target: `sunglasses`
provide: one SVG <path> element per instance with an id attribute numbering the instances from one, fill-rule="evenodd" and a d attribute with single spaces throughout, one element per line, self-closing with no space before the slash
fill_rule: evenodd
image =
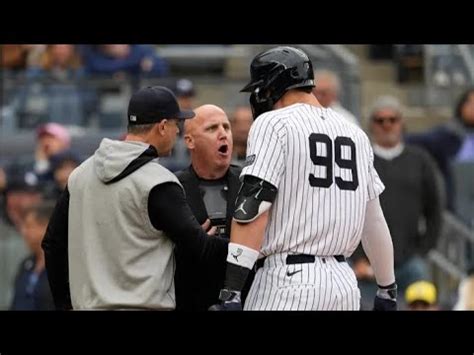
<path id="1" fill-rule="evenodd" d="M 400 117 L 394 116 L 390 117 L 375 117 L 373 118 L 373 122 L 380 125 L 384 124 L 386 121 L 392 124 L 396 123 L 400 121 Z"/>

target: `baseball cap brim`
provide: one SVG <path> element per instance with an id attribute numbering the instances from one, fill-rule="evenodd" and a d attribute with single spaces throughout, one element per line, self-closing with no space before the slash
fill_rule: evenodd
<path id="1" fill-rule="evenodd" d="M 172 117 L 175 118 L 182 120 L 189 119 L 195 117 L 195 112 L 193 111 L 187 110 L 183 110 L 177 113 L 176 117 Z"/>

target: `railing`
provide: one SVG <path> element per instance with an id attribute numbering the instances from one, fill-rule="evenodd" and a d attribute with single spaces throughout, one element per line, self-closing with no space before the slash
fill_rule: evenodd
<path id="1" fill-rule="evenodd" d="M 474 49 L 474 45 L 424 45 L 424 51 L 425 88 L 424 90 L 426 106 L 446 106 L 453 107 L 460 94 L 468 87 L 474 84 L 474 59 L 473 55 Z"/>
<path id="2" fill-rule="evenodd" d="M 474 83 L 474 46 L 470 45 L 457 45 L 457 46 L 467 72 L 468 72 L 471 84 L 472 83 Z"/>
<path id="3" fill-rule="evenodd" d="M 466 274 L 467 268 L 471 266 L 474 260 L 474 232 L 461 223 L 458 219 L 448 212 L 443 212 L 443 228 L 439 239 L 436 248 L 430 251 L 428 255 L 429 260 L 431 261 L 434 281 L 438 289 L 438 297 L 439 303 L 444 304 L 453 305 L 456 295 L 457 288 L 461 280 Z"/>
<path id="4" fill-rule="evenodd" d="M 470 228 L 474 230 L 474 162 L 452 162 L 451 167 L 453 174 L 455 190 L 454 198 L 456 215 Z"/>

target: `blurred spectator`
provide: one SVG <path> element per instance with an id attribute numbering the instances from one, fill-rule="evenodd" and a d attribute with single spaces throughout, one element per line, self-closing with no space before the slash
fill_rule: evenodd
<path id="1" fill-rule="evenodd" d="M 5 310 L 10 307 L 13 294 L 14 282 L 18 264 L 28 253 L 27 249 L 22 239 L 19 231 L 13 226 L 5 223 L 5 221 L 0 221 L 0 310 Z"/>
<path id="2" fill-rule="evenodd" d="M 26 68 L 27 59 L 28 51 L 28 45 L 10 44 L 2 44 L 0 52 L 1 56 L 1 68 L 9 69 L 14 70 L 21 70 Z"/>
<path id="3" fill-rule="evenodd" d="M 184 128 L 181 126 L 179 134 L 170 156 L 160 159 L 160 163 L 171 171 L 174 172 L 184 169 L 190 165 L 190 155 L 188 150 L 184 141 Z M 170 85 L 170 88 L 176 96 L 180 107 L 183 110 L 190 110 L 194 109 L 195 103 L 196 93 L 193 82 L 188 79 L 178 79 Z"/>
<path id="4" fill-rule="evenodd" d="M 51 171 L 53 175 L 54 182 L 49 185 L 46 193 L 48 198 L 53 200 L 57 200 L 66 187 L 69 176 L 76 167 L 79 166 L 82 161 L 78 154 L 71 150 L 67 150 L 59 153 L 51 157 Z"/>
<path id="5" fill-rule="evenodd" d="M 193 82 L 188 79 L 183 78 L 177 80 L 174 84 L 172 88 L 171 88 L 178 100 L 179 105 L 181 109 L 191 110 L 195 108 L 195 103 L 196 93 Z"/>
<path id="6" fill-rule="evenodd" d="M 53 78 L 57 80 L 75 79 L 82 73 L 81 68 L 82 67 L 81 60 L 76 50 L 74 45 L 62 44 L 56 45 L 48 45 L 40 57 L 37 65 L 29 67 L 27 75 L 31 78 L 46 77 Z"/>
<path id="7" fill-rule="evenodd" d="M 474 311 L 474 267 L 472 267 L 468 270 L 466 278 L 462 279 L 460 284 L 458 288 L 458 300 L 453 309 L 454 310 L 469 310 Z"/>
<path id="8" fill-rule="evenodd" d="M 83 125 L 84 113 L 87 109 L 84 105 L 82 84 L 78 81 L 83 75 L 83 70 L 80 57 L 74 45 L 64 44 L 48 45 L 40 57 L 37 64 L 28 68 L 27 72 L 27 76 L 32 84 L 40 80 L 48 79 L 47 85 L 44 85 L 43 90 L 47 103 L 47 117 L 52 120 L 65 124 L 74 125 Z"/>
<path id="9" fill-rule="evenodd" d="M 474 88 L 470 88 L 462 94 L 455 108 L 454 118 L 447 123 L 435 127 L 427 132 L 412 134 L 406 136 L 406 142 L 422 146 L 432 155 L 444 177 L 447 196 L 447 206 L 449 210 L 454 211 L 455 188 L 451 163 L 455 161 L 474 161 Z"/>
<path id="10" fill-rule="evenodd" d="M 169 70 L 167 62 L 158 56 L 153 46 L 149 45 L 110 44 L 109 44 L 102 45 L 85 45 L 81 47 L 85 69 L 87 74 L 107 75 L 116 74 L 120 75 L 126 73 L 133 75 L 137 75 L 141 74 L 149 76 L 164 76 L 168 75 Z"/>
<path id="11" fill-rule="evenodd" d="M 0 63 L 0 68 L 10 69 L 14 71 L 27 69 L 29 67 L 37 65 L 39 63 L 39 59 L 47 46 L 43 45 L 14 44 L 5 44 L 1 45 L 0 56 L 1 54 Z"/>
<path id="12" fill-rule="evenodd" d="M 397 68 L 398 82 L 403 83 L 416 80 L 421 82 L 423 78 L 423 67 L 424 63 L 423 52 L 423 45 L 416 44 L 394 45 L 394 57 L 396 64 Z"/>
<path id="13" fill-rule="evenodd" d="M 407 310 L 422 311 L 434 310 L 438 310 L 437 301 L 437 293 L 435 285 L 433 283 L 426 281 L 422 280 L 410 284 L 406 290 L 405 295 L 405 302 L 407 305 Z"/>
<path id="14" fill-rule="evenodd" d="M 68 178 L 70 174 L 81 162 L 81 158 L 74 152 L 70 150 L 58 154 L 52 157 L 52 169 L 54 177 L 55 182 L 62 191 L 66 187 Z"/>
<path id="15" fill-rule="evenodd" d="M 440 174 L 430 156 L 421 149 L 404 144 L 402 138 L 404 123 L 401 106 L 396 98 L 389 96 L 384 96 L 377 99 L 371 110 L 369 130 L 373 141 L 374 161 L 374 166 L 386 188 L 380 198 L 381 205 L 391 234 L 394 246 L 394 253 L 395 273 L 399 290 L 402 294 L 408 285 L 414 281 L 430 279 L 430 274 L 425 257 L 429 250 L 435 246 L 441 231 L 442 211 L 444 197 Z M 357 260 L 359 252 L 354 256 Z"/>
<path id="16" fill-rule="evenodd" d="M 318 70 L 314 72 L 315 80 L 315 87 L 313 92 L 323 107 L 331 108 L 341 115 L 347 120 L 352 123 L 359 125 L 359 123 L 356 117 L 342 106 L 339 101 L 339 97 L 341 89 L 341 85 L 340 80 L 336 73 L 328 70 Z"/>
<path id="17" fill-rule="evenodd" d="M 465 130 L 464 133 L 464 138 L 461 146 L 456 156 L 455 160 L 459 162 L 469 162 L 474 163 L 474 87 L 464 92 L 456 108 L 455 116 L 460 118 L 462 124 Z"/>
<path id="18" fill-rule="evenodd" d="M 234 142 L 234 146 L 233 163 L 243 166 L 246 158 L 247 141 L 250 128 L 253 122 L 253 116 L 250 107 L 246 106 L 240 106 L 236 108 L 231 117 L 231 126 Z"/>
<path id="19" fill-rule="evenodd" d="M 27 250 L 20 234 L 20 230 L 24 220 L 25 212 L 29 207 L 40 202 L 42 197 L 38 180 L 33 172 L 27 171 L 16 166 L 10 166 L 5 168 L 6 173 L 5 208 L 5 213 L 0 219 L 0 309 L 7 309 L 11 304 L 11 299 L 13 292 L 13 287 L 16 270 L 19 263 L 27 254 Z"/>
<path id="20" fill-rule="evenodd" d="M 28 50 L 28 63 L 25 72 L 26 81 L 15 87 L 11 94 L 12 108 L 18 117 L 18 126 L 22 128 L 31 128 L 42 122 L 53 120 L 64 124 L 77 125 L 83 124 L 85 112 L 88 112 L 89 106 L 85 99 L 84 93 L 88 91 L 77 79 L 82 77 L 83 72 L 79 56 L 74 45 L 61 44 L 59 45 L 32 45 Z"/>
<path id="21" fill-rule="evenodd" d="M 7 169 L 7 184 L 5 194 L 5 209 L 6 215 L 5 222 L 12 225 L 16 228 L 19 229 L 24 216 L 25 209 L 41 200 L 42 194 L 41 186 L 37 177 L 32 171 L 25 171 L 23 167 L 19 168 L 12 166 Z"/>
<path id="22" fill-rule="evenodd" d="M 68 149 L 71 143 L 71 138 L 67 129 L 63 126 L 57 123 L 48 123 L 37 128 L 37 142 L 35 154 L 35 164 L 34 168 L 35 172 L 42 181 L 53 181 L 53 176 L 51 168 L 51 158 L 52 156 Z"/>
<path id="23" fill-rule="evenodd" d="M 44 202 L 40 204 L 31 206 L 25 213 L 24 219 L 21 229 L 21 233 L 31 254 L 23 260 L 19 266 L 15 282 L 15 289 L 12 303 L 11 310 L 53 310 L 55 309 L 46 273 L 44 253 L 41 247 L 41 242 L 46 231 L 47 226 L 54 207 L 53 202 Z"/>

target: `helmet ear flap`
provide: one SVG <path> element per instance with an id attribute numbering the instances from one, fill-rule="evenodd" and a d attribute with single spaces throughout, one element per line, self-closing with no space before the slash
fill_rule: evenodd
<path id="1" fill-rule="evenodd" d="M 273 109 L 274 102 L 273 101 L 271 97 L 267 97 L 261 98 L 263 97 L 258 96 L 258 89 L 251 94 L 249 100 L 252 111 L 254 121 L 260 115 Z"/>
<path id="2" fill-rule="evenodd" d="M 292 68 L 290 72 L 290 77 L 294 79 L 299 79 L 301 76 L 299 71 L 298 68 L 294 67 L 296 68 Z"/>
<path id="3" fill-rule="evenodd" d="M 293 79 L 300 80 L 314 79 L 314 76 L 312 66 L 309 62 L 303 62 L 297 64 L 291 69 L 290 76 Z"/>

